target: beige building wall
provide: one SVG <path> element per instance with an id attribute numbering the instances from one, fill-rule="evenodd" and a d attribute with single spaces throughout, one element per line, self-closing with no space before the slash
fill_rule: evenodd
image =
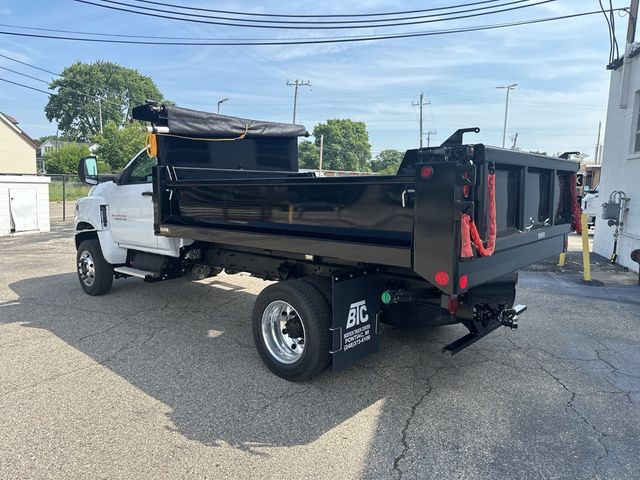
<path id="1" fill-rule="evenodd" d="M 6 121 L 4 117 L 0 115 L 0 173 L 37 174 L 36 159 L 36 148 L 25 138 L 21 134 L 12 123 Z"/>

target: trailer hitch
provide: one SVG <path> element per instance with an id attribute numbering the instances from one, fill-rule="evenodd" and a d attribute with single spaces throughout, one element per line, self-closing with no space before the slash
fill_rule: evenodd
<path id="1" fill-rule="evenodd" d="M 447 345 L 441 351 L 448 352 L 453 355 L 468 347 L 495 330 L 501 326 L 506 326 L 512 329 L 518 329 L 517 317 L 527 309 L 526 305 L 517 305 L 511 308 L 506 308 L 505 304 L 494 306 L 487 304 L 477 304 L 474 308 L 473 319 L 464 322 L 470 333 Z"/>
<path id="2" fill-rule="evenodd" d="M 476 305 L 475 316 L 481 322 L 482 326 L 486 328 L 490 324 L 492 320 L 496 319 L 502 325 L 510 328 L 514 330 L 518 328 L 518 315 L 522 313 L 527 309 L 526 305 L 517 305 L 512 308 L 506 308 L 506 304 L 500 304 L 496 309 L 487 304 L 481 304 L 477 306 Z"/>

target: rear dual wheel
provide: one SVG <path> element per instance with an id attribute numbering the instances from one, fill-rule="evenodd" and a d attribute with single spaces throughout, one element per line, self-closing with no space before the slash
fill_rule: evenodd
<path id="1" fill-rule="evenodd" d="M 320 290 L 310 283 L 302 280 L 289 280 L 270 285 L 261 292 L 254 305 L 252 317 L 252 325 L 254 340 L 259 354 L 266 366 L 275 374 L 289 381 L 301 381 L 309 378 L 326 369 L 330 362 L 331 332 L 331 309 Z"/>

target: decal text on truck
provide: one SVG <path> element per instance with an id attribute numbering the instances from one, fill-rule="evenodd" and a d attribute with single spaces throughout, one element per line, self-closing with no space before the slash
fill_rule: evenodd
<path id="1" fill-rule="evenodd" d="M 369 318 L 367 311 L 366 302 L 365 300 L 361 300 L 350 305 L 346 327 L 348 329 L 352 328 L 357 325 L 367 322 Z"/>

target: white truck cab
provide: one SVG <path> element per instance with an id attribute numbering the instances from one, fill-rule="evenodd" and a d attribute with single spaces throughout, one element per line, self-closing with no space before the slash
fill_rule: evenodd
<path id="1" fill-rule="evenodd" d="M 586 192 L 582 199 L 582 211 L 588 215 L 588 223 L 589 227 L 594 227 L 595 225 L 596 218 L 601 211 L 601 203 L 598 202 L 599 185 L 592 189 L 586 188 Z"/>
<path id="2" fill-rule="evenodd" d="M 131 267 L 132 257 L 142 252 L 154 256 L 179 258 L 184 246 L 193 243 L 189 240 L 154 235 L 152 192 L 152 170 L 157 158 L 148 156 L 146 148 L 139 151 L 118 175 L 98 175 L 96 157 L 86 157 L 81 160 L 79 174 L 84 177 L 85 182 L 93 185 L 87 197 L 80 198 L 76 203 L 75 214 L 76 246 L 78 250 L 78 272 L 83 289 L 90 294 L 97 295 L 105 293 L 110 289 L 114 274 L 121 277 L 131 276 L 146 277 L 149 272 Z"/>

